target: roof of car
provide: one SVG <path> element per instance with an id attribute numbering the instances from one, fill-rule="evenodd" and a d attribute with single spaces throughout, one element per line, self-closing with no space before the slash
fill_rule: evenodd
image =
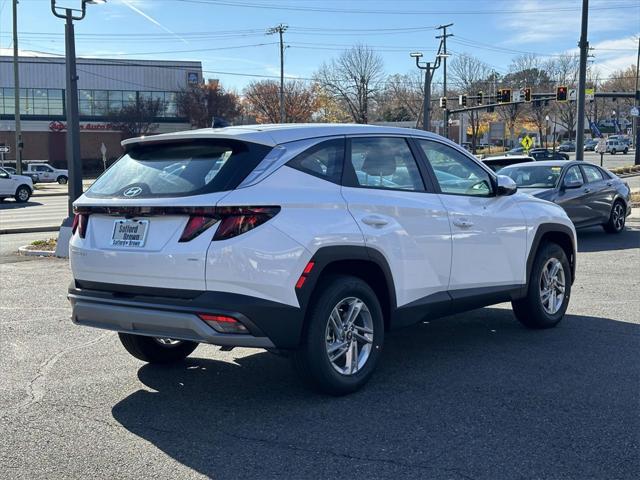
<path id="1" fill-rule="evenodd" d="M 483 162 L 488 162 L 496 160 L 502 161 L 507 160 L 511 161 L 512 160 L 517 160 L 534 161 L 536 160 L 532 157 L 525 155 L 502 155 L 500 156 L 495 156 L 482 159 Z"/>
<path id="2" fill-rule="evenodd" d="M 544 161 L 537 161 L 528 166 L 547 166 L 562 167 L 575 164 L 584 163 L 579 161 L 556 160 L 546 160 Z M 517 165 L 511 165 L 514 166 L 519 166 Z M 510 166 L 505 168 L 512 167 Z"/>
<path id="3" fill-rule="evenodd" d="M 311 124 L 270 124 L 239 126 L 220 128 L 207 128 L 133 138 L 122 141 L 123 146 L 147 142 L 193 139 L 222 138 L 229 139 L 238 139 L 271 146 L 311 138 L 325 137 L 337 135 L 370 134 L 382 134 L 420 136 L 427 138 L 436 138 L 436 134 L 415 129 L 371 125 L 349 124 Z"/>

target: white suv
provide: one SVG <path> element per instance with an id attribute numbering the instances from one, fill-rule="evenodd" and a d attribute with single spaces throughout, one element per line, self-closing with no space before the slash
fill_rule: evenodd
<path id="1" fill-rule="evenodd" d="M 0 201 L 7 197 L 14 197 L 17 202 L 22 203 L 27 202 L 33 193 L 33 183 L 31 177 L 13 174 L 2 168 L 0 168 Z"/>
<path id="2" fill-rule="evenodd" d="M 529 328 L 552 328 L 564 317 L 575 273 L 576 241 L 574 226 L 560 206 L 518 192 L 511 178 L 498 176 L 457 145 L 435 135 L 417 130 L 355 125 L 266 125 L 192 131 L 125 140 L 126 153 L 75 202 L 75 219 L 69 253 L 74 280 L 69 292 L 74 323 L 118 331 L 125 348 L 134 356 L 146 362 L 172 362 L 184 359 L 199 343 L 262 348 L 291 356 L 305 380 L 327 393 L 342 394 L 356 390 L 370 378 L 382 351 L 385 331 L 432 318 L 511 300 L 516 317 Z"/>

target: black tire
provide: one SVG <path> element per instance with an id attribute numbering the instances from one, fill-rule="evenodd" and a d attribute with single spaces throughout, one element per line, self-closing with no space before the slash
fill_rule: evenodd
<path id="1" fill-rule="evenodd" d="M 615 155 L 616 154 L 616 150 L 614 148 L 611 152 L 612 155 Z"/>
<path id="2" fill-rule="evenodd" d="M 370 378 L 374 371 L 382 350 L 384 339 L 384 323 L 382 311 L 378 298 L 369 285 L 359 278 L 345 275 L 331 275 L 324 279 L 318 286 L 309 307 L 301 345 L 292 356 L 294 367 L 302 379 L 315 390 L 337 396 L 351 393 L 361 388 Z M 373 332 L 370 350 L 365 362 L 355 373 L 345 374 L 338 372 L 330 361 L 327 349 L 327 338 L 329 319 L 334 308 L 344 300 L 352 297 L 361 300 L 368 310 Z M 359 354 L 365 350 L 361 349 Z"/>
<path id="3" fill-rule="evenodd" d="M 17 203 L 26 203 L 29 199 L 32 193 L 30 188 L 29 187 L 25 185 L 20 185 L 17 190 L 14 197 Z"/>
<path id="4" fill-rule="evenodd" d="M 626 221 L 626 207 L 623 201 L 617 199 L 612 206 L 610 216 L 607 223 L 603 224 L 603 229 L 608 233 L 615 234 L 619 234 L 624 230 Z"/>
<path id="5" fill-rule="evenodd" d="M 623 154 L 625 154 L 625 156 L 628 152 L 628 148 L 626 148 L 623 150 Z"/>
<path id="6" fill-rule="evenodd" d="M 164 364 L 180 362 L 193 352 L 198 346 L 198 342 L 180 340 L 176 345 L 166 345 L 157 339 L 152 337 L 123 333 L 119 333 L 119 337 L 122 344 L 131 355 L 140 360 L 150 363 Z"/>
<path id="7" fill-rule="evenodd" d="M 513 310 L 516 317 L 526 328 L 537 329 L 543 329 L 555 327 L 562 319 L 567 309 L 571 291 L 572 274 L 570 264 L 564 251 L 557 243 L 545 242 L 539 248 L 532 266 L 526 297 L 512 301 Z M 543 305 L 540 292 L 543 273 L 543 269 L 552 258 L 558 260 L 562 267 L 564 275 L 564 297 L 558 310 L 554 313 L 549 313 Z"/>
<path id="8" fill-rule="evenodd" d="M 57 183 L 61 184 L 62 185 L 67 184 L 68 180 L 69 179 L 65 176 L 62 175 L 57 178 Z"/>

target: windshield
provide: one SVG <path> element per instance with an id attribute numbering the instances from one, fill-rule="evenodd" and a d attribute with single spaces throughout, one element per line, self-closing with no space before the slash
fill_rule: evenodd
<path id="1" fill-rule="evenodd" d="M 511 177 L 516 183 L 519 188 L 552 188 L 556 186 L 563 167 L 557 166 L 523 165 L 514 165 L 499 170 L 498 174 Z"/>
<path id="2" fill-rule="evenodd" d="M 187 142 L 135 146 L 123 156 L 97 180 L 86 193 L 88 197 L 105 197 L 142 198 L 186 196 L 231 190 L 237 187 L 268 153 L 271 148 L 266 146 L 233 140 L 194 140 Z"/>

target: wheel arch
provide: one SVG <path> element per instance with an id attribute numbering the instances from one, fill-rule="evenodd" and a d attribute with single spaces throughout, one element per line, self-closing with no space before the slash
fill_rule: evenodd
<path id="1" fill-rule="evenodd" d="M 304 314 L 306 325 L 307 310 L 317 289 L 328 275 L 342 274 L 358 277 L 369 285 L 374 291 L 380 302 L 384 317 L 385 329 L 389 329 L 393 313 L 396 309 L 396 302 L 395 287 L 390 267 L 382 254 L 376 250 L 366 246 L 329 246 L 320 248 L 313 256 L 311 260 L 314 264 L 313 268 L 307 278 L 303 287 L 296 290 L 299 302 Z"/>
<path id="2" fill-rule="evenodd" d="M 552 242 L 558 244 L 564 251 L 569 261 L 571 268 L 571 280 L 573 284 L 575 279 L 576 261 L 576 249 L 574 241 L 574 234 L 571 228 L 563 224 L 555 223 L 546 223 L 540 225 L 536 231 L 527 259 L 526 270 L 526 274 L 527 282 L 529 282 L 531 271 L 535 257 L 540 248 L 540 246 L 546 242 Z"/>

